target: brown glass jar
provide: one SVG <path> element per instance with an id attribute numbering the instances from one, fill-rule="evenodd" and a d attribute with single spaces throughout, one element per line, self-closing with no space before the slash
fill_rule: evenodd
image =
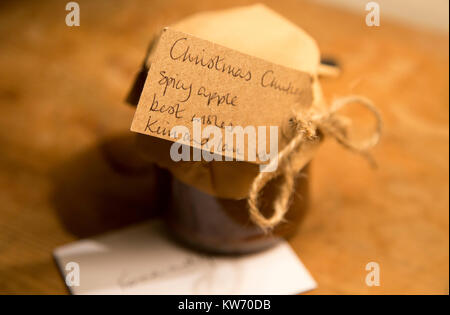
<path id="1" fill-rule="evenodd" d="M 265 233 L 249 219 L 247 199 L 238 200 L 218 198 L 205 193 L 174 178 L 172 182 L 172 201 L 165 215 L 165 222 L 172 235 L 181 242 L 196 249 L 212 253 L 229 254 L 241 254 L 259 251 L 274 245 L 283 238 L 287 238 L 295 233 L 307 210 L 309 201 L 308 167 L 307 165 L 297 177 L 296 182 L 296 191 L 293 195 L 290 208 L 285 217 L 285 221 L 281 223 L 270 233 Z M 273 200 L 282 179 L 275 179 L 266 186 L 262 194 L 260 201 L 263 214 L 267 217 L 271 216 Z"/>

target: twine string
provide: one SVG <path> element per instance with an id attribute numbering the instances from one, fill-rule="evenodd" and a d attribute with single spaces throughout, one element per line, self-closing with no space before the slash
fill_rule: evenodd
<path id="1" fill-rule="evenodd" d="M 277 225 L 284 220 L 284 217 L 289 208 L 289 203 L 292 195 L 295 189 L 295 181 L 296 173 L 292 166 L 291 159 L 299 150 L 304 143 L 315 140 L 319 131 L 328 136 L 332 137 L 345 148 L 361 155 L 367 159 L 372 166 L 376 166 L 374 160 L 368 151 L 378 143 L 380 139 L 382 131 L 382 121 L 380 113 L 372 102 L 363 96 L 352 95 L 343 98 L 335 99 L 327 112 L 323 113 L 298 114 L 294 117 L 294 121 L 296 128 L 296 134 L 278 155 L 277 160 L 273 160 L 269 163 L 278 163 L 278 167 L 276 171 L 272 172 L 260 172 L 254 180 L 250 188 L 248 200 L 250 219 L 258 226 L 266 232 L 270 231 Z M 365 107 L 372 113 L 376 120 L 376 128 L 372 135 L 366 139 L 360 142 L 353 142 L 348 137 L 348 131 L 345 123 L 346 117 L 337 115 L 337 112 L 350 104 L 359 104 Z M 266 217 L 261 213 L 259 205 L 260 195 L 266 184 L 278 176 L 282 176 L 283 182 L 279 188 L 279 192 L 273 203 L 273 213 L 270 217 Z"/>

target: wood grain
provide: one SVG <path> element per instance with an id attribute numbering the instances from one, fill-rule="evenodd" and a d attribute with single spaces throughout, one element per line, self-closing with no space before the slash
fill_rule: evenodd
<path id="1" fill-rule="evenodd" d="M 113 166 L 107 160 L 108 145 L 111 141 L 127 148 L 127 135 L 134 111 L 122 102 L 139 66 L 150 37 L 161 27 L 197 11 L 224 8 L 254 2 L 250 1 L 83 1 L 78 1 L 81 8 L 81 27 L 69 29 L 64 22 L 66 1 L 31 2 L 1 2 L 0 7 L 0 205 L 0 293 L 67 293 L 50 254 L 55 247 L 91 235 L 150 217 L 158 207 L 156 197 L 146 193 L 158 185 L 154 170 L 135 161 L 136 173 Z M 312 294 L 366 294 L 405 293 L 448 294 L 449 264 L 449 151 L 448 36 L 410 29 L 382 20 L 381 27 L 373 29 L 364 26 L 364 11 L 357 15 L 294 0 L 264 2 L 309 32 L 318 42 L 323 55 L 335 58 L 343 68 L 341 78 L 322 81 L 326 99 L 355 93 L 369 96 L 381 109 L 385 123 L 383 142 L 374 152 L 379 165 L 378 171 L 371 170 L 363 159 L 344 150 L 332 141 L 327 141 L 320 150 L 312 168 L 312 209 L 302 229 L 290 242 L 320 285 Z M 370 288 L 365 285 L 365 265 L 373 260 L 381 265 L 381 287 Z M 364 113 L 354 112 L 359 118 L 364 119 Z M 121 153 L 132 158 L 132 153 Z"/>

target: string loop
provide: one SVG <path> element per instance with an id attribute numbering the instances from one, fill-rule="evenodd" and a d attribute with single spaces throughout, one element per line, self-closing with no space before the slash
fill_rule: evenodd
<path id="1" fill-rule="evenodd" d="M 318 131 L 326 135 L 332 137 L 345 148 L 354 152 L 360 154 L 370 162 L 372 166 L 376 166 L 374 160 L 368 151 L 378 143 L 380 139 L 382 131 L 382 121 L 380 113 L 372 102 L 363 96 L 353 95 L 337 99 L 332 103 L 329 110 L 324 113 L 297 114 L 293 119 L 294 124 L 296 128 L 296 134 L 278 155 L 277 161 L 271 161 L 271 163 L 278 163 L 278 167 L 276 171 L 272 172 L 260 172 L 254 180 L 250 188 L 248 200 L 249 212 L 251 220 L 266 232 L 267 232 L 283 221 L 285 215 L 288 210 L 291 197 L 295 189 L 295 179 L 296 173 L 292 167 L 291 159 L 299 150 L 304 143 L 316 140 Z M 359 143 L 351 141 L 348 137 L 348 128 L 346 122 L 347 118 L 343 116 L 339 116 L 336 112 L 351 104 L 359 104 L 365 107 L 372 113 L 376 120 L 376 126 L 375 130 L 371 136 Z M 261 213 L 259 206 L 259 198 L 262 191 L 266 184 L 278 176 L 282 176 L 283 183 L 278 194 L 273 203 L 274 211 L 272 215 L 268 218 Z"/>

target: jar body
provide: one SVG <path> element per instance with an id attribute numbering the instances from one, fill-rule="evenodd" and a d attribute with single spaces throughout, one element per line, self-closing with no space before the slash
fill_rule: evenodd
<path id="1" fill-rule="evenodd" d="M 181 182 L 174 178 L 172 182 L 172 201 L 165 215 L 165 222 L 172 235 L 178 240 L 187 245 L 196 249 L 212 253 L 227 254 L 241 254 L 259 251 L 273 246 L 283 238 L 287 238 L 295 233 L 307 211 L 309 202 L 308 167 L 307 165 L 296 179 L 296 186 L 289 209 L 285 217 L 285 221 L 281 223 L 270 233 L 266 233 L 250 220 L 246 199 L 238 200 L 219 198 L 209 195 Z M 262 213 L 269 218 L 273 211 L 273 200 L 277 193 L 278 187 L 281 183 L 281 179 L 275 179 L 268 184 L 262 193 L 260 200 Z"/>

